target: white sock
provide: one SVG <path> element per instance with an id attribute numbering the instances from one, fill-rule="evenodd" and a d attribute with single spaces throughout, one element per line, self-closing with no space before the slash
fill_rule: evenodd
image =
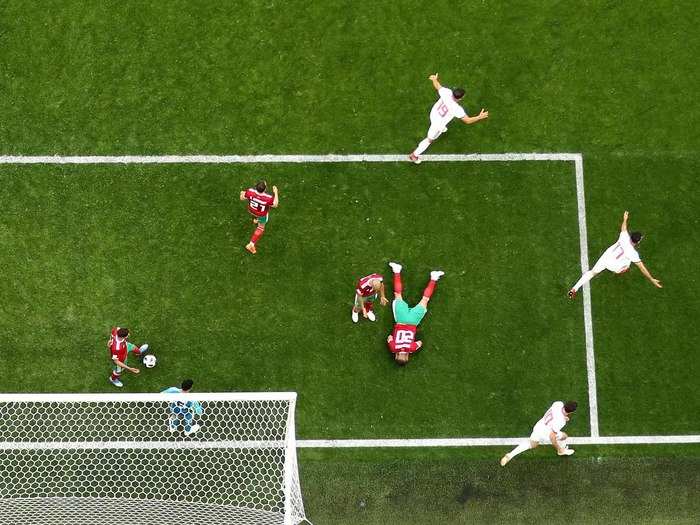
<path id="1" fill-rule="evenodd" d="M 414 155 L 418 156 L 422 154 L 429 146 L 431 142 L 428 138 L 424 138 L 418 145 L 414 152 Z"/>
<path id="2" fill-rule="evenodd" d="M 596 275 L 593 271 L 589 270 L 590 271 L 585 272 L 574 286 L 573 289 L 577 292 L 582 286 L 588 282 Z"/>
<path id="3" fill-rule="evenodd" d="M 519 445 L 508 454 L 511 458 L 511 459 L 521 453 L 531 448 L 530 441 L 528 440 L 529 441 L 525 441 Z"/>

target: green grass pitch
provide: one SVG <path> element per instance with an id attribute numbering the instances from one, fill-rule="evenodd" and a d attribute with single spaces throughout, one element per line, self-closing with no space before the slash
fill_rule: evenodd
<path id="1" fill-rule="evenodd" d="M 113 323 L 131 326 L 135 340 L 151 342 L 160 366 L 125 380 L 125 392 L 156 391 L 192 375 L 199 390 L 298 390 L 297 432 L 299 438 L 404 438 L 524 435 L 553 399 L 577 398 L 582 406 L 567 428 L 572 435 L 589 435 L 582 302 L 568 302 L 564 292 L 579 276 L 579 239 L 573 166 L 566 162 L 432 163 L 367 164 L 78 166 L 1 166 L 0 261 L 4 288 L 0 302 L 0 392 L 110 392 L 105 340 Z M 630 209 L 632 227 L 648 234 L 640 248 L 644 261 L 666 287 L 657 291 L 634 269 L 620 278 L 605 273 L 591 282 L 600 428 L 603 435 L 700 434 L 696 324 L 700 310 L 697 274 L 700 112 L 696 100 L 699 7 L 695 2 L 519 2 L 515 4 L 400 1 L 394 4 L 331 2 L 150 3 L 4 2 L 0 7 L 0 154 L 107 154 L 408 153 L 424 135 L 434 94 L 426 75 L 438 71 L 447 85 L 464 84 L 469 114 L 488 108 L 490 120 L 468 127 L 456 122 L 427 153 L 516 152 L 579 152 L 583 153 L 590 264 L 616 238 L 622 211 Z M 564 462 L 545 449 L 526 453 L 503 470 L 496 465 L 502 449 L 300 451 L 300 469 L 308 516 L 315 523 L 507 523 L 550 522 L 552 501 L 569 522 L 691 523 L 698 514 L 698 446 L 581 447 Z M 405 369 L 394 366 L 383 341 L 391 329 L 391 309 L 380 309 L 377 323 L 351 324 L 350 309 L 355 279 L 375 270 L 389 276 L 388 260 L 403 262 L 405 298 L 416 303 L 432 268 L 446 270 L 419 331 L 426 347 Z M 253 228 L 237 193 L 262 176 L 280 187 L 281 199 L 255 257 L 242 250 Z"/>

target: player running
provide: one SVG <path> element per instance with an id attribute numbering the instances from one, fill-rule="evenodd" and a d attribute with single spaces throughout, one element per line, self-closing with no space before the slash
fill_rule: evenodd
<path id="1" fill-rule="evenodd" d="M 250 188 L 240 193 L 240 201 L 248 201 L 248 211 L 254 216 L 253 223 L 257 225 L 248 244 L 245 246 L 246 250 L 253 254 L 257 254 L 256 247 L 256 243 L 263 234 L 266 226 L 269 220 L 269 209 L 278 207 L 279 201 L 278 190 L 276 186 L 272 186 L 273 196 L 265 192 L 268 184 L 263 180 L 258 182 L 254 188 Z"/>
<path id="2" fill-rule="evenodd" d="M 393 272 L 394 299 L 392 306 L 395 324 L 392 334 L 388 336 L 387 341 L 390 350 L 394 355 L 395 360 L 401 365 L 405 365 L 408 361 L 411 354 L 417 352 L 422 346 L 422 341 L 415 341 L 417 327 L 427 312 L 427 305 L 433 293 L 438 280 L 444 275 L 444 271 L 430 271 L 430 280 L 424 291 L 423 296 L 419 304 L 411 308 L 402 298 L 401 265 L 394 262 L 388 263 Z"/>
<path id="3" fill-rule="evenodd" d="M 662 288 L 660 281 L 652 276 L 641 260 L 636 248 L 643 238 L 642 232 L 634 232 L 628 233 L 627 226 L 629 211 L 624 211 L 620 234 L 617 242 L 606 250 L 596 263 L 592 269 L 585 272 L 574 286 L 568 291 L 568 297 L 573 299 L 580 288 L 598 274 L 606 269 L 612 272 L 619 274 L 626 272 L 629 268 L 631 263 L 634 263 L 648 280 L 658 288 Z"/>
<path id="4" fill-rule="evenodd" d="M 361 312 L 364 318 L 368 318 L 371 321 L 375 321 L 376 317 L 373 311 L 373 305 L 379 296 L 381 306 L 385 306 L 388 302 L 385 293 L 385 289 L 382 275 L 374 273 L 359 279 L 356 289 L 354 305 L 352 311 L 352 321 L 356 324 L 359 320 L 359 313 Z"/>
<path id="5" fill-rule="evenodd" d="M 565 442 L 568 437 L 566 433 L 560 431 L 570 419 L 569 415 L 577 409 L 577 402 L 573 401 L 568 401 L 565 403 L 561 401 L 555 401 L 541 419 L 535 424 L 530 438 L 519 445 L 509 453 L 505 454 L 500 461 L 501 466 L 505 466 L 509 462 L 517 455 L 527 450 L 535 448 L 541 444 L 552 444 L 557 451 L 557 454 L 561 456 L 574 454 L 574 450 L 568 448 Z"/>
<path id="6" fill-rule="evenodd" d="M 472 124 L 489 117 L 489 113 L 482 108 L 478 116 L 473 117 L 469 117 L 464 108 L 457 103 L 464 97 L 465 91 L 461 88 L 457 88 L 453 90 L 442 86 L 438 80 L 438 73 L 429 76 L 434 88 L 438 92 L 439 98 L 432 108 L 430 114 L 430 118 L 431 124 L 427 134 L 427 137 L 420 142 L 415 150 L 409 155 L 409 159 L 417 165 L 421 162 L 420 156 L 429 146 L 434 141 L 443 133 L 447 131 L 447 126 L 453 118 L 457 118 L 461 120 L 466 124 Z"/>
<path id="7" fill-rule="evenodd" d="M 201 428 L 199 424 L 195 423 L 194 416 L 203 414 L 203 409 L 200 403 L 194 399 L 190 401 L 177 401 L 170 404 L 170 414 L 168 424 L 168 428 L 171 433 L 176 432 L 182 422 L 185 436 L 189 436 L 195 433 Z M 193 379 L 185 379 L 182 383 L 180 388 L 174 386 L 166 389 L 160 393 L 186 394 L 190 392 L 193 386 Z"/>
<path id="8" fill-rule="evenodd" d="M 143 356 L 148 350 L 149 344 L 144 344 L 139 347 L 127 341 L 129 334 L 128 328 L 114 327 L 111 331 L 111 335 L 107 345 L 110 350 L 111 356 L 113 363 L 113 370 L 109 380 L 115 386 L 121 388 L 123 384 L 120 379 L 121 372 L 125 369 L 135 374 L 140 372 L 139 368 L 130 367 L 126 364 L 127 360 L 128 354 L 132 353 L 139 356 Z"/>

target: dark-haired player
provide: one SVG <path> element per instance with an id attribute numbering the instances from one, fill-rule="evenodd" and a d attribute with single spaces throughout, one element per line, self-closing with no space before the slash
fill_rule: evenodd
<path id="1" fill-rule="evenodd" d="M 276 186 L 271 187 L 274 195 L 266 194 L 267 183 L 263 180 L 257 183 L 254 187 L 240 192 L 240 201 L 248 201 L 248 211 L 254 216 L 253 223 L 257 225 L 248 244 L 246 245 L 245 249 L 254 255 L 256 252 L 256 243 L 263 234 L 268 221 L 270 208 L 277 208 L 279 201 L 278 190 Z"/>
<path id="2" fill-rule="evenodd" d="M 200 429 L 200 425 L 195 422 L 194 415 L 203 415 L 203 409 L 200 403 L 195 400 L 190 400 L 186 401 L 177 401 L 170 404 L 170 414 L 168 424 L 169 431 L 172 433 L 176 432 L 182 423 L 184 434 L 187 436 L 194 434 Z M 169 387 L 160 393 L 187 394 L 192 390 L 193 384 L 193 379 L 186 379 L 182 382 L 181 387 Z"/>
<path id="3" fill-rule="evenodd" d="M 458 118 L 467 124 L 472 124 L 484 119 L 488 118 L 488 112 L 482 108 L 480 114 L 474 117 L 469 117 L 464 109 L 458 102 L 464 97 L 465 91 L 461 88 L 457 88 L 453 90 L 442 86 L 438 80 L 438 73 L 429 76 L 434 88 L 438 92 L 439 98 L 432 108 L 430 114 L 430 118 L 431 124 L 427 134 L 427 137 L 420 142 L 417 147 L 409 156 L 410 160 L 418 165 L 421 161 L 419 157 L 429 146 L 434 141 L 443 133 L 447 131 L 447 126 L 453 118 Z"/>
<path id="4" fill-rule="evenodd" d="M 402 298 L 401 265 L 391 261 L 389 264 L 393 272 L 394 299 L 392 303 L 395 325 L 392 334 L 388 336 L 387 341 L 389 349 L 394 355 L 395 360 L 402 365 L 407 363 L 411 354 L 419 350 L 422 346 L 422 342 L 416 340 L 417 327 L 427 312 L 427 305 L 433 293 L 438 280 L 444 275 L 444 271 L 430 271 L 430 280 L 423 293 L 421 301 L 415 306 L 411 308 Z"/>
<path id="5" fill-rule="evenodd" d="M 552 444 L 560 456 L 574 454 L 574 450 L 568 448 L 565 442 L 568 437 L 566 433 L 562 432 L 561 430 L 569 420 L 569 416 L 577 409 L 577 401 L 571 401 L 563 402 L 561 401 L 555 401 L 541 419 L 534 426 L 530 438 L 519 445 L 509 453 L 503 456 L 500 461 L 501 466 L 504 466 L 516 456 L 524 451 L 535 448 L 540 445 Z"/>
<path id="6" fill-rule="evenodd" d="M 629 268 L 631 263 L 634 263 L 648 280 L 658 288 L 662 288 L 660 281 L 652 276 L 641 260 L 636 248 L 643 238 L 642 232 L 634 232 L 628 233 L 627 226 L 629 212 L 625 211 L 623 215 L 623 220 L 621 226 L 621 232 L 617 242 L 608 248 L 599 259 L 591 270 L 586 271 L 574 286 L 568 291 L 568 297 L 573 299 L 580 288 L 598 274 L 606 269 L 612 272 L 619 274 L 626 272 Z"/>
<path id="7" fill-rule="evenodd" d="M 143 356 L 148 350 L 149 344 L 144 344 L 138 347 L 127 340 L 129 336 L 129 332 L 128 328 L 120 327 L 114 327 L 111 331 L 111 335 L 107 345 L 110 350 L 111 356 L 113 363 L 113 370 L 109 381 L 118 388 L 124 386 L 120 379 L 121 373 L 124 369 L 136 374 L 141 371 L 137 368 L 127 366 L 127 360 L 128 354 L 132 353 L 139 356 Z"/>

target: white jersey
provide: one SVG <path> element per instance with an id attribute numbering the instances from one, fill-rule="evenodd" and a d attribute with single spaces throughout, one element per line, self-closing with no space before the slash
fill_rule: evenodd
<path id="1" fill-rule="evenodd" d="M 619 236 L 618 241 L 607 249 L 596 264 L 598 272 L 604 268 L 615 273 L 620 273 L 626 271 L 629 267 L 631 263 L 637 263 L 641 261 L 640 257 L 633 245 L 628 232 L 622 231 Z"/>
<path id="2" fill-rule="evenodd" d="M 448 88 L 442 86 L 438 91 L 439 99 L 434 105 L 431 110 L 430 117 L 431 123 L 443 130 L 453 118 L 462 118 L 466 116 L 466 112 L 454 99 L 452 91 Z"/>
<path id="3" fill-rule="evenodd" d="M 550 433 L 552 431 L 558 433 L 565 425 L 569 418 L 564 413 L 564 403 L 561 401 L 555 401 L 541 419 L 537 423 L 534 427 L 547 428 Z"/>

